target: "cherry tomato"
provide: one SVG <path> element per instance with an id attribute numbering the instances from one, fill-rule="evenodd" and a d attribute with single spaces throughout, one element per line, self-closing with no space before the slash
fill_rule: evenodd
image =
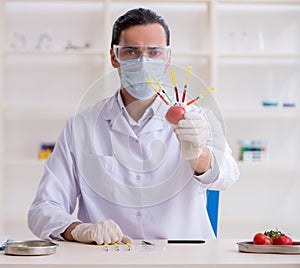
<path id="1" fill-rule="evenodd" d="M 271 245 L 272 243 L 271 239 L 269 237 L 262 233 L 259 233 L 255 234 L 255 235 L 253 239 L 253 243 L 259 245 Z"/>
<path id="2" fill-rule="evenodd" d="M 292 239 L 288 236 L 287 235 L 283 235 L 275 238 L 273 238 L 273 244 L 276 245 L 292 245 L 293 243 Z"/>
<path id="3" fill-rule="evenodd" d="M 183 119 L 184 117 L 185 110 L 184 107 L 180 106 L 173 106 L 167 111 L 166 115 L 166 119 L 172 124 L 177 124 L 179 120 Z"/>

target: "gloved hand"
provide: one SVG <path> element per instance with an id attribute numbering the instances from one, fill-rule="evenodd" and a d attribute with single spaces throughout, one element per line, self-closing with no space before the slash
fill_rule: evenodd
<path id="1" fill-rule="evenodd" d="M 86 243 L 96 242 L 99 245 L 105 243 L 110 244 L 122 242 L 125 243 L 133 241 L 130 237 L 123 235 L 119 225 L 112 220 L 109 219 L 96 224 L 88 223 L 84 223 L 77 225 L 71 233 L 73 239 L 79 242 Z"/>
<path id="2" fill-rule="evenodd" d="M 192 112 L 185 112 L 184 119 L 180 120 L 177 125 L 174 126 L 176 135 L 180 143 L 180 146 L 183 157 L 187 160 L 198 158 L 201 154 L 206 144 L 207 139 L 209 134 L 209 125 L 207 121 L 200 113 Z"/>

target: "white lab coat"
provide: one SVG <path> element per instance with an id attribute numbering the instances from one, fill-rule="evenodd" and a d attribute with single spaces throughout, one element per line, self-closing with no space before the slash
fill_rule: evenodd
<path id="1" fill-rule="evenodd" d="M 189 162 L 182 158 L 178 141 L 173 131 L 173 127 L 164 120 L 167 107 L 158 99 L 146 111 L 143 117 L 138 122 L 134 122 L 127 113 L 119 92 L 110 98 L 104 100 L 76 115 L 69 120 L 56 144 L 54 151 L 45 163 L 45 171 L 34 200 L 28 214 L 28 223 L 29 227 L 35 235 L 43 239 L 62 239 L 61 235 L 71 223 L 77 221 L 97 223 L 106 219 L 113 219 L 122 229 L 123 233 L 135 239 L 207 239 L 215 237 L 207 214 L 205 189 L 209 188 L 220 190 L 226 189 L 238 179 L 239 173 L 237 166 L 231 155 L 231 151 L 222 134 L 220 124 L 210 121 L 212 128 L 211 134 L 207 144 L 213 155 L 212 168 L 200 176 L 195 176 Z M 76 207 L 78 201 L 78 215 L 72 215 Z M 209 117 L 209 113 L 204 114 Z"/>

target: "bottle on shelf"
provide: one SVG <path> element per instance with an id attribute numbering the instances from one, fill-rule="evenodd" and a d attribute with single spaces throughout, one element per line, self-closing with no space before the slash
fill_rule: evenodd
<path id="1" fill-rule="evenodd" d="M 277 96 L 273 80 L 274 80 L 274 78 L 272 70 L 269 70 L 267 76 L 267 85 L 265 89 L 264 96 L 262 101 L 262 105 L 265 107 L 274 107 L 278 106 L 278 96 Z"/>

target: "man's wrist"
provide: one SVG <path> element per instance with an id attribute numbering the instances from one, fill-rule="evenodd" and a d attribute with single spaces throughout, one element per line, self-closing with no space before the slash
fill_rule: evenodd
<path id="1" fill-rule="evenodd" d="M 72 222 L 74 223 L 70 224 L 64 232 L 63 234 L 62 232 L 62 237 L 66 240 L 70 241 L 74 241 L 74 239 L 71 233 L 72 233 L 72 231 L 79 225 L 83 223 L 81 222 Z"/>
<path id="2" fill-rule="evenodd" d="M 212 157 L 210 152 L 208 148 L 206 147 L 204 147 L 201 154 L 198 158 L 190 160 L 191 165 L 194 170 L 195 174 L 196 175 L 198 176 L 203 174 L 208 170 L 211 168 L 211 159 Z"/>

